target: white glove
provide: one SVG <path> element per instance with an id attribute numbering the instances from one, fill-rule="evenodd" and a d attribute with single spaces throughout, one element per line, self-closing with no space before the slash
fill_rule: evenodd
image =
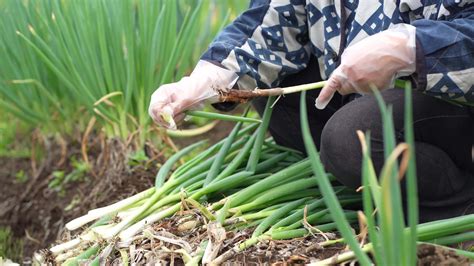
<path id="1" fill-rule="evenodd" d="M 337 90 L 342 95 L 353 93 L 367 94 L 371 92 L 371 88 L 375 87 L 380 90 L 386 89 L 393 85 L 395 79 L 402 76 L 407 76 L 415 72 L 416 68 L 416 28 L 408 24 L 397 24 L 386 30 L 368 37 L 348 47 L 343 53 L 341 57 L 341 64 L 332 74 L 316 100 L 316 108 L 321 109 L 325 108 Z"/>
<path id="2" fill-rule="evenodd" d="M 235 72 L 222 68 L 206 61 L 200 60 L 190 76 L 182 78 L 179 82 L 162 85 L 152 94 L 149 109 L 149 114 L 156 123 L 164 127 L 172 129 L 177 129 L 176 123 L 180 122 L 184 117 L 184 111 L 197 108 L 205 101 L 212 103 L 218 102 L 219 96 L 218 91 L 230 89 L 234 86 L 238 78 Z"/>

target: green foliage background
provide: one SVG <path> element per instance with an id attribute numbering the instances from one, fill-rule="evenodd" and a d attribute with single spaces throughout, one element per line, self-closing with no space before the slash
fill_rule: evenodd
<path id="1" fill-rule="evenodd" d="M 172 82 L 180 78 L 191 70 L 216 33 L 242 10 L 247 6 L 247 1 L 202 0 L 198 1 L 177 0 L 85 0 L 81 1 L 63 0 L 2 0 L 0 4 L 0 99 L 0 123 L 15 123 L 19 120 L 33 128 L 39 128 L 45 133 L 71 134 L 74 130 L 83 131 L 93 116 L 97 119 L 96 127 L 105 130 L 109 136 L 118 136 L 124 139 L 136 133 L 141 144 L 147 139 L 151 123 L 147 113 L 148 101 L 152 92 L 162 84 Z"/>

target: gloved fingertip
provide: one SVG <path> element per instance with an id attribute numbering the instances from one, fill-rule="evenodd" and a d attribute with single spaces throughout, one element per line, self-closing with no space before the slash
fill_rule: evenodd
<path id="1" fill-rule="evenodd" d="M 331 91 L 329 90 L 327 91 L 323 91 L 327 93 L 323 94 L 322 93 L 316 98 L 315 103 L 315 107 L 320 110 L 324 109 L 326 107 L 333 97 L 335 93 L 335 91 Z M 328 93 L 330 94 L 327 94 Z"/>
<path id="2" fill-rule="evenodd" d="M 325 108 L 330 101 L 334 95 L 337 89 L 336 89 L 339 84 L 334 78 L 330 78 L 319 94 L 320 95 L 316 98 L 315 105 L 316 108 L 321 110 Z"/>
<path id="3" fill-rule="evenodd" d="M 315 107 L 320 110 L 322 110 L 326 107 L 330 100 L 331 99 L 327 100 L 321 100 L 320 97 L 317 97 L 315 103 Z"/>

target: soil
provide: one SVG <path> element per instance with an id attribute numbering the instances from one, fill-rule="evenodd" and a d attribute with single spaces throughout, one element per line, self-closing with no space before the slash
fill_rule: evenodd
<path id="1" fill-rule="evenodd" d="M 260 243 L 255 246 L 248 249 L 241 253 L 236 255 L 230 260 L 225 263 L 225 265 L 259 265 L 263 264 L 280 265 L 305 265 L 314 261 L 329 258 L 345 250 L 344 245 L 338 244 L 323 248 L 316 244 L 325 240 L 321 237 L 307 236 L 309 237 L 289 240 L 269 241 Z"/>
<path id="2" fill-rule="evenodd" d="M 85 213 L 92 208 L 109 204 L 137 193 L 148 188 L 152 185 L 156 168 L 152 162 L 147 168 L 142 165 L 130 169 L 127 165 L 127 159 L 122 154 L 121 165 L 107 164 L 107 171 L 102 171 L 95 165 L 101 155 L 101 161 L 111 161 L 117 157 L 113 147 L 117 146 L 116 141 L 111 141 L 107 144 L 109 159 L 104 160 L 104 152 L 97 153 L 97 150 L 91 149 L 89 158 L 95 170 L 85 176 L 85 180 L 66 183 L 60 191 L 55 191 L 48 187 L 55 171 L 63 171 L 67 173 L 72 171 L 71 158 L 80 158 L 80 150 L 75 142 L 68 149 L 65 163 L 56 164 L 62 160 L 57 152 L 49 152 L 37 170 L 33 172 L 31 161 L 27 159 L 0 158 L 0 227 L 10 227 L 16 239 L 23 242 L 23 262 L 28 262 L 35 251 L 49 247 L 63 232 L 63 227 L 68 221 Z M 20 171 L 24 171 L 28 179 L 25 183 L 19 182 L 15 176 Z M 54 149 L 48 149 L 52 151 L 57 149 L 56 145 L 52 145 Z M 117 154 L 123 152 L 118 150 Z M 9 258 L 18 260 L 20 258 Z"/>
<path id="3" fill-rule="evenodd" d="M 429 266 L 433 265 L 444 266 L 466 266 L 473 265 L 474 262 L 465 257 L 461 256 L 457 254 L 452 250 L 445 249 L 441 247 L 427 244 L 423 244 L 418 247 L 418 266 Z"/>

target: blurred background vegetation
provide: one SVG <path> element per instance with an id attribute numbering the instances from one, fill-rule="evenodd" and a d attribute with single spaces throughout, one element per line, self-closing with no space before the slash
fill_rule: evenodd
<path id="1" fill-rule="evenodd" d="M 190 72 L 199 58 L 218 31 L 233 19 L 248 5 L 248 1 L 236 0 L 202 0 L 198 1 L 176 0 L 91 0 L 75 1 L 53 0 L 0 0 L 0 155 L 19 156 L 28 155 L 28 134 L 34 130 L 45 135 L 58 135 L 66 139 L 73 134 L 85 132 L 87 128 L 102 132 L 108 137 L 118 137 L 123 140 L 133 139 L 132 143 L 138 151 L 149 140 L 159 147 L 162 143 L 161 137 L 151 133 L 154 129 L 147 113 L 149 98 L 153 91 L 162 84 L 175 81 Z M 24 136 L 20 142 L 14 137 L 19 135 Z"/>

